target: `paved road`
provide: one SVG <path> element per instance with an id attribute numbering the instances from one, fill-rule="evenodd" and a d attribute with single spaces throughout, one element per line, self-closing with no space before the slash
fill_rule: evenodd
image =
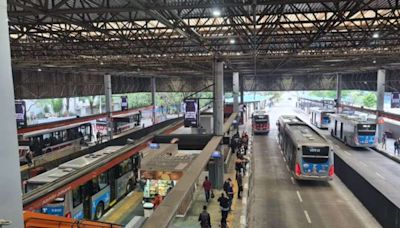
<path id="1" fill-rule="evenodd" d="M 280 106 L 274 107 L 270 112 L 272 130 L 268 136 L 262 135 L 254 137 L 254 158 L 255 162 L 254 185 L 252 208 L 252 227 L 278 227 L 282 228 L 305 227 L 349 227 L 353 228 L 376 227 L 381 227 L 372 216 L 340 181 L 336 176 L 332 182 L 299 182 L 292 180 L 290 176 L 276 140 L 277 131 L 275 127 L 276 118 L 281 114 L 288 114 L 293 113 L 292 109 L 287 103 Z"/>

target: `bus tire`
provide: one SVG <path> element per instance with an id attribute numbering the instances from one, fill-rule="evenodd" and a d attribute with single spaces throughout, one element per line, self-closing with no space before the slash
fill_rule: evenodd
<path id="1" fill-rule="evenodd" d="M 101 202 L 96 206 L 95 217 L 96 221 L 97 220 L 101 218 L 103 216 L 104 212 L 104 204 L 105 203 Z"/>
<path id="2" fill-rule="evenodd" d="M 132 180 L 129 180 L 126 187 L 126 192 L 127 194 L 131 192 L 133 189 L 133 187 Z"/>

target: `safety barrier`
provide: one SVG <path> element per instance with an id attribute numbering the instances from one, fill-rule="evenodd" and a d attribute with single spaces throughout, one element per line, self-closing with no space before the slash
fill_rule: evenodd
<path id="1" fill-rule="evenodd" d="M 37 227 L 44 228 L 123 228 L 123 226 L 121 225 L 109 223 L 91 221 L 79 220 L 63 217 L 55 216 L 44 214 L 25 211 L 23 215 L 24 219 L 25 228 L 39 228 Z"/>
<path id="2" fill-rule="evenodd" d="M 335 173 L 341 180 L 353 193 L 383 227 L 388 228 L 396 228 L 400 227 L 400 209 L 389 199 L 369 182 L 361 175 L 342 159 L 340 155 L 335 154 Z"/>

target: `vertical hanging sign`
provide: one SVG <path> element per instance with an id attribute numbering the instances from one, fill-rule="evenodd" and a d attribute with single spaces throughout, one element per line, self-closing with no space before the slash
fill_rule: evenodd
<path id="1" fill-rule="evenodd" d="M 394 92 L 392 93 L 391 104 L 391 108 L 400 108 L 400 93 L 398 92 Z"/>
<path id="2" fill-rule="evenodd" d="M 25 101 L 15 101 L 16 119 L 17 128 L 19 128 L 26 127 L 27 125 L 26 112 L 26 108 Z"/>
<path id="3" fill-rule="evenodd" d="M 127 96 L 121 96 L 121 110 L 123 111 L 128 109 L 128 100 Z"/>
<path id="4" fill-rule="evenodd" d="M 189 99 L 185 99 L 184 102 L 184 126 L 187 127 L 198 127 L 199 121 L 199 99 L 195 98 L 191 98 Z"/>

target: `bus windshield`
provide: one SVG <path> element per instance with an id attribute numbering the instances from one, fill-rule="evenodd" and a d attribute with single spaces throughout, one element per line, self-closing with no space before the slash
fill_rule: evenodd
<path id="1" fill-rule="evenodd" d="M 303 158 L 304 162 L 309 163 L 324 163 L 328 162 L 329 158 L 329 147 L 316 147 L 304 146 L 302 147 L 303 153 Z"/>
<path id="2" fill-rule="evenodd" d="M 358 135 L 375 135 L 376 129 L 376 124 L 359 124 L 358 123 L 357 128 Z"/>
<path id="3" fill-rule="evenodd" d="M 268 122 L 268 115 L 254 115 L 253 117 L 254 121 L 258 123 L 259 122 Z"/>

